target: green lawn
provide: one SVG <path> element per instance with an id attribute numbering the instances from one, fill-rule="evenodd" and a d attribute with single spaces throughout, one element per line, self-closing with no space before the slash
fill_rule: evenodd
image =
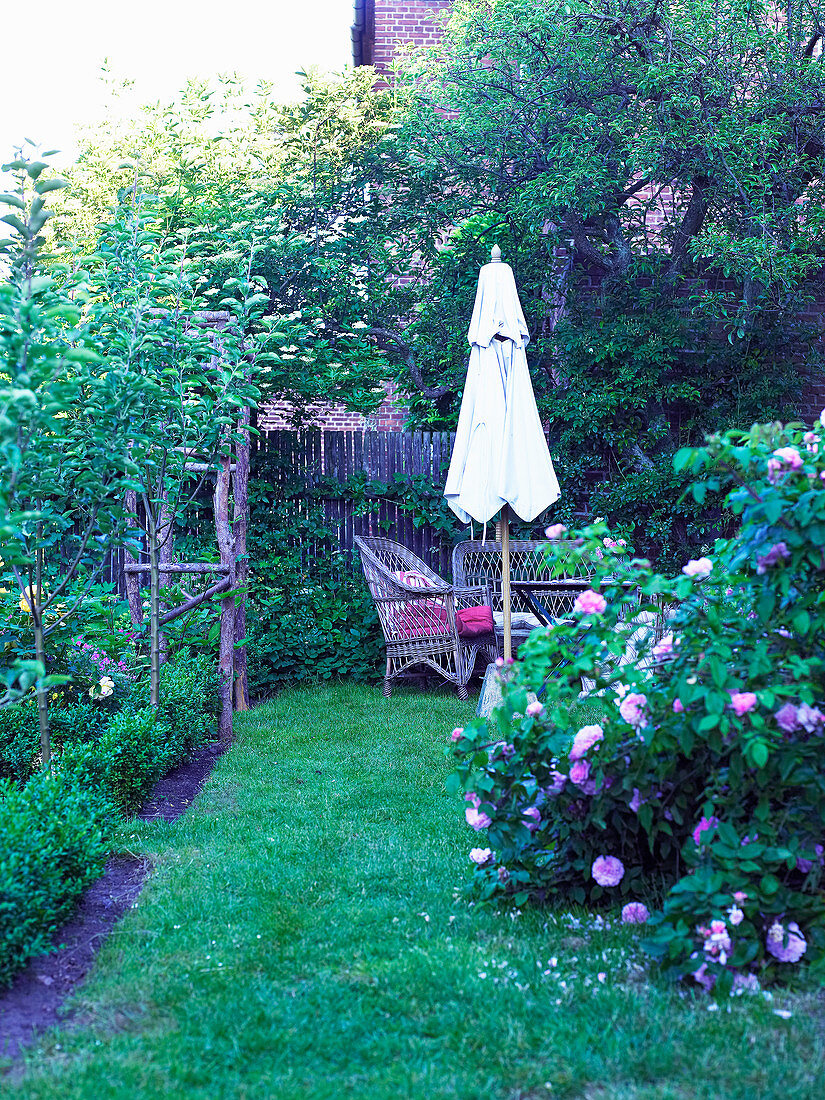
<path id="1" fill-rule="evenodd" d="M 649 981 L 629 929 L 585 932 L 565 927 L 560 913 L 525 910 L 520 916 L 472 907 L 458 896 L 474 837 L 463 823 L 461 806 L 444 793 L 446 735 L 471 712 L 449 694 L 398 693 L 387 703 L 378 689 L 332 687 L 291 692 L 237 720 L 238 740 L 195 805 L 177 824 L 141 824 L 124 831 L 124 847 L 151 855 L 157 871 L 103 950 L 91 979 L 74 999 L 72 1023 L 30 1050 L 26 1071 L 0 1083 L 2 1096 L 52 1099 L 124 1097 L 263 1098 L 480 1098 L 576 1097 L 591 1100 L 820 1100 L 825 1090 L 825 1005 L 812 995 L 741 999 L 712 1012 L 706 999 Z M 779 1006 L 793 1010 L 790 1020 L 773 1014 Z"/>

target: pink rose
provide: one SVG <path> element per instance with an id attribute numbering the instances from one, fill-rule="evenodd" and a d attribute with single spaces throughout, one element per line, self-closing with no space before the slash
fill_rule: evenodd
<path id="1" fill-rule="evenodd" d="M 726 923 L 719 919 L 711 921 L 709 929 L 700 929 L 705 938 L 704 951 L 712 957 L 717 957 L 724 966 L 728 954 L 732 948 L 732 942 L 728 933 Z"/>
<path id="2" fill-rule="evenodd" d="M 578 595 L 574 603 L 574 610 L 586 614 L 600 614 L 604 612 L 606 605 L 606 599 L 600 594 L 590 589 Z"/>
<path id="3" fill-rule="evenodd" d="M 640 902 L 630 902 L 623 907 L 621 914 L 622 922 L 628 924 L 644 924 L 648 919 L 650 914 L 646 906 Z"/>
<path id="4" fill-rule="evenodd" d="M 783 465 L 781 461 L 775 458 L 769 458 L 767 464 L 767 480 L 772 484 L 777 484 L 782 475 L 783 469 Z"/>
<path id="5" fill-rule="evenodd" d="M 704 579 L 710 575 L 713 567 L 712 561 L 706 557 L 701 557 L 703 558 L 690 560 L 682 569 L 683 574 L 690 577 L 695 577 L 699 579 Z"/>
<path id="6" fill-rule="evenodd" d="M 526 715 L 529 717 L 539 717 L 544 711 L 544 706 L 540 701 L 536 700 L 527 705 L 526 710 Z"/>
<path id="7" fill-rule="evenodd" d="M 746 713 L 753 709 L 757 704 L 757 698 L 755 694 L 751 692 L 731 692 L 731 706 L 738 717 L 742 717 Z"/>
<path id="8" fill-rule="evenodd" d="M 719 823 L 719 819 L 713 815 L 709 818 L 703 816 L 694 830 L 692 835 L 694 842 L 699 846 L 702 842 L 702 834 L 713 828 Z"/>
<path id="9" fill-rule="evenodd" d="M 547 527 L 545 531 L 545 536 L 550 540 L 560 540 L 567 530 L 565 525 L 561 523 L 557 523 Z"/>
<path id="10" fill-rule="evenodd" d="M 811 707 L 806 703 L 802 703 L 798 709 L 797 714 L 799 722 L 807 732 L 813 733 L 825 723 L 825 715 L 817 708 Z"/>
<path id="11" fill-rule="evenodd" d="M 491 825 L 491 818 L 486 814 L 472 807 L 468 807 L 465 812 L 465 817 L 467 824 L 477 831 L 487 828 Z"/>
<path id="12" fill-rule="evenodd" d="M 798 728 L 799 724 L 798 719 L 797 709 L 792 703 L 788 702 L 776 712 L 774 716 L 780 729 L 788 733 L 792 732 Z"/>
<path id="13" fill-rule="evenodd" d="M 569 779 L 578 786 L 583 786 L 589 777 L 590 769 L 589 763 L 585 760 L 578 760 L 570 767 Z"/>
<path id="14" fill-rule="evenodd" d="M 541 814 L 537 807 L 530 807 L 523 812 L 524 823 L 530 832 L 534 832 L 541 825 Z"/>
<path id="15" fill-rule="evenodd" d="M 670 656 L 674 653 L 675 647 L 674 637 L 672 633 L 668 633 L 652 648 L 652 655 L 659 659 Z"/>
<path id="16" fill-rule="evenodd" d="M 757 574 L 761 575 L 782 560 L 789 559 L 791 555 L 785 542 L 781 541 L 771 546 L 768 552 L 757 559 Z"/>
<path id="17" fill-rule="evenodd" d="M 673 713 L 680 713 L 684 712 L 684 705 L 678 697 L 674 699 L 672 707 Z"/>
<path id="18" fill-rule="evenodd" d="M 803 464 L 803 460 L 798 450 L 794 447 L 786 447 L 777 449 L 773 453 L 773 457 L 787 465 L 793 470 L 801 468 Z"/>
<path id="19" fill-rule="evenodd" d="M 591 868 L 592 877 L 600 886 L 607 887 L 617 886 L 625 874 L 625 869 L 622 863 L 618 858 L 611 856 L 599 856 L 594 861 Z"/>
<path id="20" fill-rule="evenodd" d="M 470 803 L 474 808 L 478 808 L 480 804 L 481 800 L 479 795 L 474 792 L 467 792 L 465 795 L 465 801 Z"/>
<path id="21" fill-rule="evenodd" d="M 818 454 L 820 438 L 815 432 L 809 431 L 803 435 L 803 440 L 806 444 L 806 448 L 808 452 L 815 455 Z"/>
<path id="22" fill-rule="evenodd" d="M 550 773 L 550 777 L 552 781 L 552 786 L 543 789 L 546 797 L 552 797 L 558 794 L 564 787 L 567 780 L 567 776 L 556 769 L 552 769 Z"/>
<path id="23" fill-rule="evenodd" d="M 796 963 L 806 951 L 807 947 L 806 939 L 795 922 L 790 922 L 786 931 L 782 923 L 774 921 L 766 934 L 766 950 L 779 961 Z"/>
<path id="24" fill-rule="evenodd" d="M 457 742 L 463 735 L 464 731 L 463 727 L 459 728 L 455 728 L 452 732 L 451 737 L 451 742 Z"/>
<path id="25" fill-rule="evenodd" d="M 623 699 L 619 707 L 620 714 L 624 720 L 638 729 L 646 723 L 645 707 L 647 702 L 646 696 L 641 693 L 629 693 Z"/>
<path id="26" fill-rule="evenodd" d="M 490 848 L 479 848 L 477 847 L 470 850 L 469 857 L 471 861 L 478 865 L 482 865 L 491 859 L 492 855 L 492 852 Z"/>
<path id="27" fill-rule="evenodd" d="M 701 964 L 693 973 L 694 980 L 700 984 L 706 992 L 710 992 L 713 987 L 716 979 L 714 974 L 708 973 L 707 962 Z"/>
<path id="28" fill-rule="evenodd" d="M 596 745 L 603 740 L 604 734 L 601 725 L 588 725 L 580 729 L 576 734 L 569 754 L 569 758 L 571 762 L 581 759 L 587 752 L 592 747 Z"/>

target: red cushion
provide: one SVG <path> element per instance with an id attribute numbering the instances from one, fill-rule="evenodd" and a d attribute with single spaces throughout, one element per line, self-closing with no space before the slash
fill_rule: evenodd
<path id="1" fill-rule="evenodd" d="M 494 622 L 491 608 L 487 605 L 478 605 L 456 611 L 457 628 L 459 636 L 463 638 L 471 638 L 494 632 Z"/>

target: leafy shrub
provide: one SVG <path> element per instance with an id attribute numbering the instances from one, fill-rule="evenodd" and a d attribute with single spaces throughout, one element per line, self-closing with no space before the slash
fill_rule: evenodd
<path id="1" fill-rule="evenodd" d="M 98 742 L 66 744 L 60 763 L 61 770 L 73 774 L 92 790 L 103 796 L 125 815 L 136 812 L 161 776 L 180 760 L 180 748 L 163 719 L 153 708 L 148 707 L 135 712 L 122 711 L 115 715 Z"/>
<path id="2" fill-rule="evenodd" d="M 105 732 L 112 718 L 112 713 L 99 703 L 78 702 L 74 704 L 64 704 L 50 708 L 50 724 L 54 746 L 58 748 L 68 742 L 91 742 L 99 740 Z"/>
<path id="3" fill-rule="evenodd" d="M 0 780 L 0 986 L 8 983 L 15 972 L 31 957 L 48 949 L 50 935 L 69 914 L 85 888 L 101 873 L 107 854 L 107 843 L 104 828 L 104 805 L 97 794 L 68 773 L 43 773 L 33 776 L 25 786 L 18 788 L 7 780 Z"/>
<path id="4" fill-rule="evenodd" d="M 189 752 L 215 735 L 215 718 L 219 712 L 220 704 L 218 671 L 215 660 L 209 653 L 193 654 L 184 649 L 161 668 L 159 712 L 162 722 L 169 730 L 170 746 L 173 750 L 172 766 L 182 761 Z"/>
<path id="5" fill-rule="evenodd" d="M 0 710 L 0 778 L 9 778 L 24 784 L 39 766 L 40 738 L 36 707 L 33 701 L 26 701 Z M 108 726 L 112 715 L 100 704 L 81 703 L 75 704 L 51 705 L 49 714 L 53 746 L 56 750 L 66 742 L 98 741 Z"/>
<path id="6" fill-rule="evenodd" d="M 40 737 L 36 706 L 32 700 L 0 709 L 0 779 L 12 779 L 24 784 L 37 768 L 37 759 L 40 748 Z"/>
<path id="7" fill-rule="evenodd" d="M 825 465 L 820 436 L 797 425 L 770 425 L 711 439 L 706 447 L 677 454 L 676 466 L 709 475 L 692 487 L 695 500 L 734 484 L 726 502 L 741 524 L 734 538 L 717 540 L 712 556 L 689 562 L 675 580 L 654 573 L 647 561 L 629 558 L 598 524 L 584 531 L 577 551 L 597 565 L 592 591 L 569 622 L 535 633 L 522 649 L 520 663 L 502 671 L 503 703 L 491 723 L 475 722 L 454 736 L 459 762 L 450 786 L 468 792 L 468 823 L 488 830 L 490 849 L 475 850 L 477 885 L 487 897 L 500 892 L 597 902 L 616 899 L 652 902 L 666 893 L 645 944 L 673 976 L 690 976 L 721 994 L 761 973 L 781 974 L 803 955 L 815 975 L 825 976 L 825 896 L 822 891 L 825 832 L 825 571 Z M 667 634 L 657 643 L 650 625 L 659 605 L 674 607 Z M 600 708 L 585 724 L 577 717 L 582 676 L 594 684 L 585 701 Z M 543 700 L 528 704 L 529 690 L 544 690 Z"/>
<path id="8" fill-rule="evenodd" d="M 361 575 L 329 577 L 326 584 L 304 584 L 295 590 L 269 589 L 254 602 L 254 616 L 250 616 L 249 637 L 250 692 L 254 695 L 265 695 L 288 684 L 344 676 L 356 681 L 376 682 L 383 673 L 383 651 L 381 630 L 369 593 Z"/>

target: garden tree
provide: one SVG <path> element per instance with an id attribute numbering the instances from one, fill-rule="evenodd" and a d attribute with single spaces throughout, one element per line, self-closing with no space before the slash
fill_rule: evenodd
<path id="1" fill-rule="evenodd" d="M 100 75 L 109 93 L 104 121 L 78 128 L 78 157 L 65 173 L 69 186 L 56 201 L 51 233 L 93 252 L 99 225 L 109 220 L 119 192 L 131 191 L 135 173 L 139 174 L 141 190 L 159 197 L 166 225 L 214 228 L 222 210 L 228 218 L 234 196 L 242 189 L 275 179 L 280 159 L 277 118 L 279 105 L 272 100 L 270 85 L 261 80 L 251 92 L 235 75 L 187 81 L 174 99 L 141 105 L 136 111 L 126 109 L 132 82 L 115 79 L 105 65 Z"/>
<path id="2" fill-rule="evenodd" d="M 440 170 L 446 191 L 484 209 L 507 242 L 534 335 L 531 366 L 566 474 L 583 474 L 587 466 L 608 466 L 630 507 L 651 513 L 646 544 L 666 541 L 650 502 L 637 498 L 640 485 L 673 498 L 668 453 L 705 427 L 749 422 L 760 413 L 774 414 L 798 385 L 806 364 L 796 315 L 819 287 L 823 220 L 820 179 L 825 145 L 825 89 L 818 4 L 790 4 L 783 13 L 770 3 L 557 2 L 553 0 L 457 0 L 442 43 L 411 66 L 415 89 L 404 133 L 408 159 Z M 556 314 L 559 294 L 567 298 L 566 320 L 551 334 L 545 319 Z M 622 518 L 618 495 L 609 485 L 601 500 Z M 441 377 L 441 363 L 432 363 L 424 378 Z M 593 278 L 601 284 L 596 296 L 585 285 Z"/>
<path id="3" fill-rule="evenodd" d="M 685 484 L 668 463 L 674 448 L 711 428 L 778 414 L 795 398 L 816 352 L 798 312 L 818 288 L 820 210 L 816 202 L 822 81 L 816 33 L 804 36 L 797 18 L 790 36 L 761 9 L 702 5 L 605 9 L 503 0 L 497 4 L 458 3 L 441 46 L 409 64 L 410 83 L 391 92 L 310 80 L 304 104 L 283 113 L 286 157 L 279 183 L 262 208 L 277 211 L 259 260 L 275 309 L 315 317 L 330 348 L 341 348 L 340 370 L 357 379 L 368 359 L 355 357 L 354 336 L 385 354 L 385 368 L 410 396 L 414 424 L 443 428 L 453 424 L 466 368 L 466 327 L 478 268 L 496 240 L 514 265 L 534 340 L 530 350 L 534 379 L 566 486 L 578 487 L 606 469 L 589 503 L 635 531 L 638 545 L 676 560 L 673 543 L 708 538 L 710 520 L 679 499 Z M 312 361 L 317 344 L 310 329 L 295 350 Z M 562 507 L 570 511 L 581 498 L 569 492 Z M 371 121 L 349 130 L 350 117 Z"/>
<path id="4" fill-rule="evenodd" d="M 217 82 L 190 82 L 171 103 L 146 105 L 136 118 L 81 133 L 81 154 L 67 175 L 70 185 L 56 221 L 55 233 L 93 246 L 98 224 L 131 188 L 137 172 L 141 190 L 155 195 L 157 217 L 169 233 L 186 233 L 206 281 L 199 289 L 212 304 L 222 297 L 224 280 L 235 277 L 239 258 L 248 255 L 253 235 L 258 243 L 253 273 L 267 277 L 271 312 L 281 317 L 270 338 L 267 391 L 292 400 L 298 421 L 316 401 L 336 400 L 369 413 L 383 397 L 380 382 L 388 374 L 384 357 L 347 324 L 360 318 L 365 290 L 361 261 L 349 248 L 342 261 L 340 244 L 353 217 L 362 217 L 367 174 L 357 177 L 351 166 L 364 146 L 387 128 L 392 96 L 372 93 L 373 73 L 359 71 L 338 79 L 307 73 L 305 102 L 287 107 L 272 100 L 270 86 L 262 81 L 250 96 L 236 78 L 218 78 Z M 323 316 L 335 318 L 326 328 Z M 369 285 L 381 284 L 377 273 Z"/>
<path id="5" fill-rule="evenodd" d="M 49 172 L 47 163 L 22 156 L 4 167 L 16 180 L 16 190 L 0 199 L 9 212 L 2 220 L 13 232 L 0 246 L 5 276 L 0 288 L 0 547 L 4 570 L 15 578 L 24 622 L 31 624 L 31 646 L 7 623 L 3 623 L 3 681 L 12 698 L 35 679 L 43 767 L 49 768 L 50 746 L 47 698 L 50 637 L 69 620 L 100 573 L 106 550 L 124 536 L 123 494 L 129 475 L 128 451 L 130 420 L 144 399 L 144 387 L 127 385 L 124 372 L 101 357 L 92 345 L 83 309 L 90 296 L 85 276 L 54 263 L 46 270 L 41 259 L 42 232 L 48 216 L 47 196 L 65 184 Z"/>
<path id="6" fill-rule="evenodd" d="M 112 223 L 101 228 L 97 251 L 90 264 L 90 335 L 107 360 L 142 396 L 140 407 L 131 411 L 128 448 L 132 521 L 137 524 L 135 505 L 139 501 L 149 560 L 151 703 L 159 704 L 162 646 L 161 565 L 169 561 L 175 523 L 212 474 L 217 478 L 216 503 L 221 560 L 230 553 L 229 476 L 232 443 L 247 435 L 248 409 L 256 404 L 260 393 L 255 381 L 260 362 L 265 359 L 269 326 L 260 320 L 268 296 L 258 293 L 250 270 L 254 251 L 252 244 L 233 277 L 224 282 L 220 335 L 215 336 L 215 317 L 200 294 L 207 279 L 199 255 L 189 252 L 189 232 L 169 229 L 162 203 L 140 191 L 135 173 L 132 190 L 124 195 Z M 233 600 L 226 577 L 211 589 L 224 600 Z M 231 682 L 223 683 L 224 694 L 231 697 Z M 164 619 L 171 620 L 179 612 L 167 609 Z M 231 662 L 221 670 L 231 680 Z M 141 616 L 139 601 L 132 615 Z"/>

